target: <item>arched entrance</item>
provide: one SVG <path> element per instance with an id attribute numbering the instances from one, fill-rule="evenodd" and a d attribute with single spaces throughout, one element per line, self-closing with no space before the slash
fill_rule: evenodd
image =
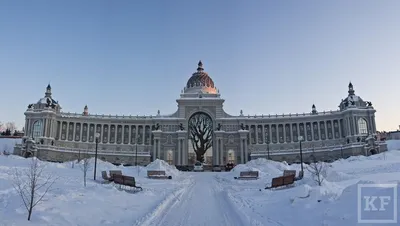
<path id="1" fill-rule="evenodd" d="M 374 155 L 378 153 L 376 149 L 372 149 L 369 151 L 371 155 Z"/>
<path id="2" fill-rule="evenodd" d="M 174 163 L 173 158 L 174 157 L 173 152 L 172 150 L 168 150 L 166 153 L 166 162 L 171 165 Z"/>
<path id="3" fill-rule="evenodd" d="M 203 112 L 197 112 L 192 115 L 189 119 L 188 124 L 188 131 L 189 153 L 190 151 L 194 152 L 196 161 L 205 162 L 209 162 L 210 159 L 212 159 L 213 130 L 213 122 L 211 117 L 207 114 Z"/>
<path id="4" fill-rule="evenodd" d="M 227 156 L 227 163 L 231 163 L 236 164 L 236 158 L 235 151 L 231 149 L 229 151 L 228 149 Z"/>

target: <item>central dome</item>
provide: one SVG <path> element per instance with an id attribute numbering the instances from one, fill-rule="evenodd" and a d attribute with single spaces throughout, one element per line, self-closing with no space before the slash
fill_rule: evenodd
<path id="1" fill-rule="evenodd" d="M 209 77 L 208 73 L 204 72 L 203 65 L 201 61 L 199 61 L 198 65 L 197 72 L 193 73 L 187 83 L 185 93 L 189 92 L 194 93 L 192 92 L 203 93 L 215 94 L 217 93 L 217 89 L 215 88 L 213 80 Z"/>

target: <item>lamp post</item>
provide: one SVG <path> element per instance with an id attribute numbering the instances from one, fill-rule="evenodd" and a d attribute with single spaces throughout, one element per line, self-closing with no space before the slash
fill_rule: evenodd
<path id="1" fill-rule="evenodd" d="M 96 142 L 95 149 L 95 157 L 94 172 L 94 180 L 96 180 L 96 175 L 97 161 L 98 145 L 99 141 L 100 133 L 96 133 L 95 136 L 95 144 Z"/>
<path id="2" fill-rule="evenodd" d="M 299 136 L 298 138 L 300 146 L 300 155 L 301 167 L 302 175 L 303 173 L 303 159 L 302 150 L 302 146 L 303 136 Z"/>
<path id="3" fill-rule="evenodd" d="M 137 173 L 139 177 L 139 169 L 137 165 L 137 160 L 138 154 L 137 150 L 139 149 L 137 149 L 138 143 L 137 145 L 138 139 L 136 139 L 135 146 L 135 166 L 137 169 Z"/>
<path id="4" fill-rule="evenodd" d="M 268 160 L 270 160 L 270 155 L 269 146 L 270 142 L 268 138 L 267 143 L 267 152 Z"/>

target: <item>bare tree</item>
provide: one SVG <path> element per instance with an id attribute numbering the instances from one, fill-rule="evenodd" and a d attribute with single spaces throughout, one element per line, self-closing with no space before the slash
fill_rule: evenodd
<path id="1" fill-rule="evenodd" d="M 86 187 L 86 183 L 87 173 L 91 167 L 90 160 L 90 156 L 86 153 L 88 152 L 86 152 L 83 157 L 82 162 L 80 166 L 83 173 L 84 187 Z"/>
<path id="2" fill-rule="evenodd" d="M 42 202 L 44 197 L 53 185 L 57 178 L 53 178 L 50 174 L 46 175 L 43 174 L 44 167 L 39 164 L 39 160 L 35 157 L 33 157 L 30 164 L 29 168 L 22 171 L 16 170 L 14 175 L 13 185 L 15 189 L 20 196 L 28 212 L 28 221 L 30 221 L 33 210 L 35 206 Z"/>
<path id="3" fill-rule="evenodd" d="M 10 130 L 12 134 L 13 132 L 14 134 L 14 132 L 17 128 L 15 124 L 15 122 L 7 122 L 6 125 L 6 129 Z"/>
<path id="4" fill-rule="evenodd" d="M 193 149 L 196 154 L 196 160 L 202 162 L 204 161 L 204 155 L 208 149 L 212 147 L 213 125 L 212 120 L 210 116 L 204 113 L 199 112 L 193 115 L 189 120 L 188 124 L 189 134 L 189 138 L 191 142 Z"/>
<path id="5" fill-rule="evenodd" d="M 317 161 L 315 156 L 313 154 L 311 157 L 312 162 L 310 164 L 306 169 L 311 173 L 314 181 L 317 182 L 318 185 L 321 186 L 325 178 L 327 169 L 327 165 L 325 162 Z"/>

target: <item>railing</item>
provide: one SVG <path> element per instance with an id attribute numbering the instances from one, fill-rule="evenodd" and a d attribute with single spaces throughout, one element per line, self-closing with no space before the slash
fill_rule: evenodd
<path id="1" fill-rule="evenodd" d="M 144 119 L 163 118 L 175 118 L 171 115 L 150 115 L 146 116 L 146 115 L 142 116 L 136 115 L 137 116 L 128 115 L 130 116 L 121 115 L 123 116 L 118 115 L 114 115 L 108 114 L 110 115 L 100 114 L 90 114 L 86 115 L 77 113 L 63 112 L 61 112 L 61 117 L 78 117 L 99 118 L 118 119 Z"/>
<path id="2" fill-rule="evenodd" d="M 321 152 L 325 152 L 338 151 L 347 149 L 351 147 L 360 147 L 364 146 L 365 142 L 357 142 L 359 143 L 346 144 L 341 146 L 336 145 L 324 146 L 317 146 L 309 148 L 302 148 L 302 152 L 305 153 Z M 271 149 L 269 151 L 270 155 L 285 154 L 289 154 L 300 153 L 300 148 L 295 148 L 297 149 L 287 149 L 283 150 Z M 250 152 L 255 155 L 265 155 L 269 152 L 263 148 L 263 150 L 255 149 L 254 151 Z"/>
<path id="3" fill-rule="evenodd" d="M 95 149 L 75 148 L 65 147 L 55 146 L 45 145 L 41 145 L 37 144 L 36 147 L 39 149 L 47 149 L 55 151 L 65 152 L 74 153 L 89 153 L 93 154 L 95 153 Z M 126 151 L 122 150 L 119 151 L 115 150 L 106 150 L 98 149 L 98 154 L 103 154 L 120 155 L 124 155 L 135 156 L 137 151 L 133 150 Z M 138 151 L 137 154 L 139 156 L 146 156 L 150 155 L 150 151 Z"/>

